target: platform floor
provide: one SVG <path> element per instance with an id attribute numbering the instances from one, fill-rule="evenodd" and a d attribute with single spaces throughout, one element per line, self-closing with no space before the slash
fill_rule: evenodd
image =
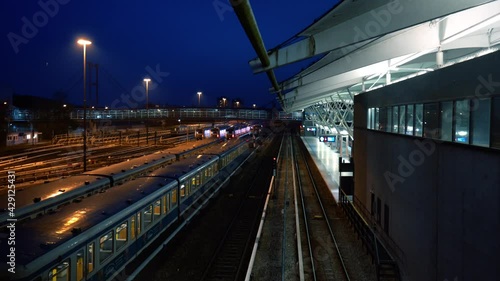
<path id="1" fill-rule="evenodd" d="M 336 151 L 335 147 L 335 143 L 329 143 L 319 142 L 318 137 L 308 136 L 303 136 L 302 139 L 305 145 L 313 159 L 318 169 L 321 173 L 325 181 L 337 202 L 339 201 L 339 181 L 340 177 L 339 166 L 339 160 L 340 154 Z"/>

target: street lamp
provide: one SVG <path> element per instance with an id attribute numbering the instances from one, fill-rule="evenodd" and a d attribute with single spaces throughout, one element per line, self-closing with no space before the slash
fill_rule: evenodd
<path id="1" fill-rule="evenodd" d="M 200 108 L 200 100 L 202 93 L 200 90 L 198 93 L 197 91 L 198 99 L 198 105 Z"/>
<path id="2" fill-rule="evenodd" d="M 237 103 L 237 107 L 239 107 L 239 101 L 235 102 Z"/>
<path id="3" fill-rule="evenodd" d="M 149 112 L 149 108 L 148 103 L 149 105 L 148 96 L 148 83 L 152 80 L 149 78 L 144 78 L 143 81 L 145 82 L 146 94 L 146 108 L 147 112 L 146 127 L 146 142 L 148 146 L 149 133 L 148 130 Z"/>
<path id="4" fill-rule="evenodd" d="M 83 147 L 83 169 L 85 173 L 86 171 L 86 154 L 87 146 L 86 141 L 87 143 L 86 120 L 86 46 L 92 44 L 92 42 L 84 39 L 79 39 L 77 42 L 78 44 L 83 45 L 83 106 L 84 116 L 83 120 L 84 124 Z"/>
<path id="5" fill-rule="evenodd" d="M 256 104 L 253 104 L 253 108 L 256 108 Z"/>
<path id="6" fill-rule="evenodd" d="M 223 107 L 225 107 L 226 103 L 226 98 L 223 98 Z"/>

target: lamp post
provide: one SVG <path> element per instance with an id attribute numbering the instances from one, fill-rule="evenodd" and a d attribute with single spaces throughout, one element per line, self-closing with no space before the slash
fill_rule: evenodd
<path id="1" fill-rule="evenodd" d="M 236 102 L 237 106 L 238 108 L 239 106 L 239 101 Z"/>
<path id="2" fill-rule="evenodd" d="M 149 108 L 148 103 L 149 105 L 148 96 L 148 83 L 152 80 L 149 78 L 144 78 L 143 81 L 145 82 L 146 94 L 146 109 L 147 113 L 146 126 L 146 142 L 148 146 L 149 133 L 148 130 L 149 112 Z"/>
<path id="3" fill-rule="evenodd" d="M 197 91 L 198 99 L 198 105 L 200 108 L 200 101 L 202 93 L 200 90 L 198 93 Z"/>
<path id="4" fill-rule="evenodd" d="M 86 154 L 87 146 L 86 117 L 86 46 L 92 44 L 92 42 L 84 39 L 79 39 L 77 42 L 78 44 L 83 45 L 83 107 L 84 115 L 83 120 L 84 124 L 83 147 L 83 171 L 86 172 Z"/>
<path id="5" fill-rule="evenodd" d="M 226 98 L 223 98 L 223 107 L 225 107 L 226 103 Z"/>

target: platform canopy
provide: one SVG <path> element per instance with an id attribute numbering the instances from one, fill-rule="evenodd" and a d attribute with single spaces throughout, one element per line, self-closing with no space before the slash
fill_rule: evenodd
<path id="1" fill-rule="evenodd" d="M 312 24 L 293 37 L 268 51 L 269 62 L 264 66 L 258 57 L 248 62 L 255 73 L 267 72 L 281 66 L 312 58 L 318 58 L 316 62 L 287 80 L 279 82 L 282 108 L 289 112 L 305 109 L 309 107 L 326 103 L 339 102 L 346 104 L 352 103 L 353 95 L 444 67 L 494 51 L 500 43 L 500 1 L 470 0 L 346 0 L 339 3 Z M 272 93 L 278 92 L 273 88 Z"/>

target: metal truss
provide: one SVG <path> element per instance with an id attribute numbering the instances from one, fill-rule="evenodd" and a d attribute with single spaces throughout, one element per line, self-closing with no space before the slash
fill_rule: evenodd
<path id="1" fill-rule="evenodd" d="M 354 114 L 353 101 L 353 96 L 349 93 L 350 98 L 345 97 L 339 93 L 336 93 L 325 98 L 321 101 L 305 109 L 306 113 L 306 119 L 312 121 L 316 124 L 327 127 L 329 131 L 335 131 L 339 133 L 346 133 L 353 140 L 353 118 Z"/>

